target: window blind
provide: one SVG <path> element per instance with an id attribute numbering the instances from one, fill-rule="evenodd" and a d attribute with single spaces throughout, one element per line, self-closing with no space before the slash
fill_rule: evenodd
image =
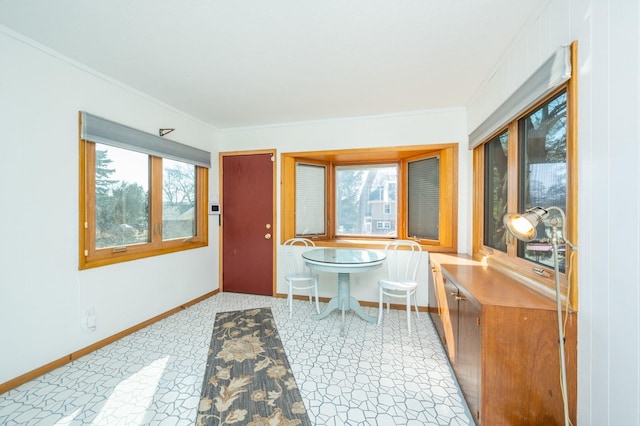
<path id="1" fill-rule="evenodd" d="M 135 129 L 85 112 L 81 112 L 81 139 L 94 142 L 131 150 L 154 156 L 176 160 L 208 168 L 211 168 L 211 156 L 209 152 Z"/>
<path id="2" fill-rule="evenodd" d="M 326 167 L 322 166 L 298 163 L 296 166 L 296 189 L 295 198 L 296 202 L 295 211 L 295 236 L 325 235 L 325 204 L 326 206 L 325 193 Z"/>
<path id="3" fill-rule="evenodd" d="M 439 240 L 439 204 L 440 196 L 439 192 L 440 186 L 439 178 L 440 174 L 439 169 L 439 157 L 428 158 L 408 163 L 408 229 L 407 236 L 412 237 L 423 238 L 435 240 Z"/>
<path id="4" fill-rule="evenodd" d="M 539 101 L 569 79 L 571 75 L 571 59 L 570 46 L 562 46 L 535 71 L 523 84 L 480 125 L 469 134 L 469 148 L 472 149 L 481 144 L 484 140 L 514 119 L 526 109 Z"/>

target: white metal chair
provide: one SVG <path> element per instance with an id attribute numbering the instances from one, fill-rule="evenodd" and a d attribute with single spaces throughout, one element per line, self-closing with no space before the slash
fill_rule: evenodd
<path id="1" fill-rule="evenodd" d="M 417 242 L 409 240 L 396 240 L 388 243 L 385 247 L 387 271 L 387 275 L 378 281 L 379 289 L 379 305 L 378 324 L 381 323 L 383 311 L 383 299 L 386 300 L 388 314 L 389 310 L 389 300 L 391 297 L 398 298 L 404 298 L 406 302 L 407 320 L 408 334 L 411 334 L 411 306 L 412 300 L 415 307 L 416 316 L 419 317 L 416 295 L 416 290 L 418 286 L 416 279 L 417 273 L 422 257 L 422 248 Z"/>
<path id="2" fill-rule="evenodd" d="M 311 271 L 302 258 L 302 251 L 308 249 L 314 248 L 316 244 L 312 241 L 304 238 L 294 238 L 287 240 L 284 244 L 284 253 L 287 266 L 287 273 L 285 277 L 288 287 L 287 305 L 289 306 L 289 317 L 292 317 L 293 294 L 294 290 L 309 290 L 309 302 L 312 303 L 312 290 L 315 297 L 316 312 L 320 313 L 318 297 L 318 274 Z M 301 246 L 304 249 L 300 250 Z"/>

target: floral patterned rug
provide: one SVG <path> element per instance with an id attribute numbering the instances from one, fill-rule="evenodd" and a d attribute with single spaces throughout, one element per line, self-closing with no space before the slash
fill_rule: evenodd
<path id="1" fill-rule="evenodd" d="M 216 313 L 212 337 L 203 384 L 196 425 L 217 425 L 280 426 L 311 425 L 310 421 L 284 351 L 271 310 L 269 307 L 249 310 Z"/>

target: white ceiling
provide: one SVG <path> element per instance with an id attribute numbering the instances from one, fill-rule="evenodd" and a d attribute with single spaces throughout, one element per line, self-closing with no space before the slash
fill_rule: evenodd
<path id="1" fill-rule="evenodd" d="M 498 62 L 525 24 L 545 0 L 120 0 L 0 0 L 0 24 L 81 63 L 220 129 L 320 119 L 399 113 L 454 107 L 464 107 Z"/>

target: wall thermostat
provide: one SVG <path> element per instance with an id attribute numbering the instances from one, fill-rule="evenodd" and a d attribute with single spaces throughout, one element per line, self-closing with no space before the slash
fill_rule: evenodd
<path id="1" fill-rule="evenodd" d="M 221 214 L 220 205 L 219 203 L 209 203 L 209 215 L 219 215 Z"/>

